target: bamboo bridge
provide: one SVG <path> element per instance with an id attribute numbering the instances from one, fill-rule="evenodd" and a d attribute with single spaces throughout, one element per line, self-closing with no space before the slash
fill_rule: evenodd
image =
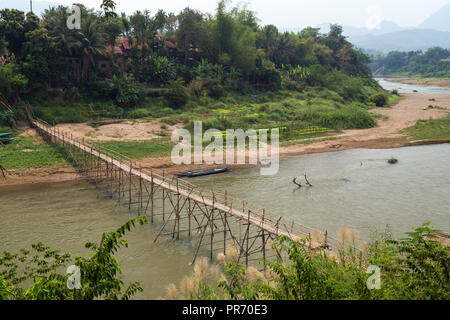
<path id="1" fill-rule="evenodd" d="M 221 252 L 225 254 L 226 248 L 232 245 L 238 249 L 239 260 L 247 266 L 253 262 L 263 261 L 265 270 L 265 260 L 275 256 L 280 256 L 279 252 L 269 244 L 282 234 L 293 240 L 306 239 L 303 245 L 312 250 L 339 248 L 342 244 L 328 235 L 326 231 L 321 231 L 302 225 L 295 221 L 278 215 L 247 201 L 237 199 L 224 192 L 204 190 L 182 179 L 154 169 L 144 169 L 135 162 L 128 158 L 93 142 L 77 139 L 70 134 L 63 132 L 41 120 L 32 118 L 29 113 L 31 123 L 47 142 L 52 143 L 63 149 L 69 158 L 84 175 L 121 204 L 140 215 L 146 214 L 150 222 L 160 227 L 155 242 L 162 236 L 170 236 L 176 240 L 183 238 L 195 243 L 194 263 L 199 254 L 206 255 L 213 259 L 214 255 Z"/>

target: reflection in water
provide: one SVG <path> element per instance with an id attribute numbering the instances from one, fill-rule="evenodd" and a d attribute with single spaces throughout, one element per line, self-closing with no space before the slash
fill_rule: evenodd
<path id="1" fill-rule="evenodd" d="M 382 78 L 375 78 L 383 88 L 389 91 L 396 89 L 400 93 L 411 93 L 415 92 L 415 89 L 418 93 L 429 94 L 450 94 L 450 88 L 435 86 L 418 85 L 406 84 L 388 81 Z"/>
<path id="2" fill-rule="evenodd" d="M 382 230 L 389 224 L 396 236 L 427 221 L 431 221 L 433 226 L 450 232 L 450 171 L 447 166 L 450 155 L 450 144 L 384 150 L 356 150 L 301 156 L 281 161 L 279 174 L 272 176 L 260 176 L 259 168 L 247 168 L 220 175 L 197 178 L 189 181 L 201 186 L 229 192 L 237 197 L 260 204 L 277 213 L 294 219 L 303 224 L 335 234 L 340 226 L 352 227 L 359 230 L 362 238 L 367 239 L 371 230 Z M 65 183 L 52 185 L 11 188 L 0 191 L 0 218 L 2 229 L 0 236 L 0 251 L 13 251 L 40 241 L 58 249 L 78 255 L 84 255 L 90 253 L 82 245 L 89 241 L 99 241 L 102 232 L 115 229 L 134 216 L 127 209 L 117 205 L 88 183 Z M 192 268 L 188 265 L 194 254 L 193 246 L 189 243 L 182 243 L 160 238 L 157 243 L 153 243 L 157 230 L 157 226 L 138 227 L 126 236 L 130 243 L 130 247 L 119 251 L 118 257 L 123 269 L 125 282 L 140 281 L 145 291 L 139 298 L 157 298 L 164 295 L 165 286 L 171 282 L 178 283 Z M 298 190 L 291 182 L 295 175 L 301 180 L 305 172 L 314 187 Z M 399 158 L 399 164 L 389 165 L 386 160 L 391 157 Z"/>

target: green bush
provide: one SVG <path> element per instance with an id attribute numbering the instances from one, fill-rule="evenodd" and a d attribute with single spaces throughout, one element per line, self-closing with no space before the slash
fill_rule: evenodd
<path id="1" fill-rule="evenodd" d="M 1 110 L 0 108 L 0 126 L 4 126 L 13 127 L 15 123 L 14 117 L 14 113 L 8 110 Z"/>
<path id="2" fill-rule="evenodd" d="M 129 118 L 135 119 L 147 117 L 151 116 L 151 114 L 149 110 L 144 108 L 137 108 L 139 109 L 134 109 L 128 112 L 127 114 Z"/>
<path id="3" fill-rule="evenodd" d="M 143 77 L 146 82 L 151 83 L 157 85 L 161 85 L 165 84 L 169 81 L 176 79 L 177 73 L 176 67 L 175 63 L 166 57 L 155 55 L 151 55 L 145 58 L 144 64 Z"/>
<path id="4" fill-rule="evenodd" d="M 167 100 L 170 106 L 174 108 L 179 108 L 183 106 L 188 102 L 189 98 L 188 92 L 186 88 L 182 85 L 182 80 L 175 80 L 173 81 L 169 81 L 167 88 L 167 93 L 166 91 L 165 97 Z"/>
<path id="5" fill-rule="evenodd" d="M 125 109 L 129 109 L 137 105 L 144 95 L 145 94 L 143 86 L 131 82 L 131 79 L 123 77 L 119 77 L 113 76 L 113 82 L 117 91 L 116 90 L 116 95 L 115 99 L 117 104 L 121 107 Z"/>
<path id="6" fill-rule="evenodd" d="M 212 97 L 215 98 L 219 98 L 225 94 L 225 90 L 218 79 L 211 78 L 207 78 L 202 81 L 202 88 L 206 93 L 207 95 Z"/>
<path id="7" fill-rule="evenodd" d="M 387 105 L 389 98 L 388 100 L 388 96 L 384 93 L 380 93 L 382 92 L 374 94 L 373 95 L 369 97 L 369 101 L 373 103 L 378 107 L 383 107 Z"/>
<path id="8" fill-rule="evenodd" d="M 205 95 L 212 97 L 216 99 L 222 97 L 225 93 L 225 89 L 221 83 L 219 79 L 211 78 L 206 78 L 202 79 L 200 78 L 196 78 L 189 84 L 188 89 L 191 94 L 199 97 Z"/>
<path id="9" fill-rule="evenodd" d="M 88 82 L 85 89 L 89 94 L 90 97 L 94 99 L 101 99 L 103 100 L 114 99 L 117 93 L 117 88 L 112 81 L 108 80 L 104 80 L 100 81 L 92 81 Z"/>

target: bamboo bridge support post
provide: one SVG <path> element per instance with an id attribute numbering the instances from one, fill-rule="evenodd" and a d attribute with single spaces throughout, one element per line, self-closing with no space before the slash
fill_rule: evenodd
<path id="1" fill-rule="evenodd" d="M 120 205 L 121 201 L 121 195 L 122 189 L 121 191 L 122 175 L 122 170 L 119 166 L 118 169 L 118 176 L 119 174 L 118 179 L 118 202 Z M 120 162 L 123 162 L 121 161 L 122 159 L 120 158 Z"/>
<path id="2" fill-rule="evenodd" d="M 130 161 L 129 178 L 129 203 L 128 208 L 131 209 L 132 197 L 132 189 L 131 191 L 132 187 L 132 161 Z"/>
<path id="3" fill-rule="evenodd" d="M 154 182 L 153 171 L 151 170 L 151 203 L 151 222 L 153 225 L 154 221 Z"/>
<path id="4" fill-rule="evenodd" d="M 162 192 L 162 212 L 163 222 L 165 222 L 165 190 L 163 187 Z M 165 182 L 165 172 L 163 169 L 163 179 Z"/>
<path id="5" fill-rule="evenodd" d="M 210 258 L 212 261 L 213 257 L 213 250 L 214 232 L 214 215 L 215 199 L 215 195 L 213 192 L 212 207 L 210 214 L 211 236 L 210 234 Z"/>
<path id="6" fill-rule="evenodd" d="M 265 218 L 265 209 L 263 209 L 262 224 L 262 229 L 261 227 L 262 233 L 262 249 L 263 261 L 263 265 L 264 275 L 266 275 L 266 251 L 265 234 L 264 224 Z"/>
<path id="7" fill-rule="evenodd" d="M 227 229 L 227 212 L 224 212 L 224 229 L 223 246 L 223 253 L 225 256 L 226 252 L 226 247 Z M 227 191 L 225 191 L 225 206 L 228 206 L 227 195 Z"/>
<path id="8" fill-rule="evenodd" d="M 179 239 L 180 231 L 180 199 L 179 184 L 179 180 L 177 177 L 176 182 L 177 196 L 176 211 L 176 215 L 177 233 L 177 240 Z"/>
<path id="9" fill-rule="evenodd" d="M 250 230 L 250 210 L 248 210 L 247 228 L 246 233 L 246 251 L 245 253 L 246 267 L 248 267 L 249 248 L 249 244 Z"/>
<path id="10" fill-rule="evenodd" d="M 142 180 L 142 169 L 140 166 L 139 171 L 139 199 L 138 197 L 139 205 L 139 214 L 142 214 L 143 208 L 143 197 Z"/>
<path id="11" fill-rule="evenodd" d="M 311 245 L 312 237 L 310 232 L 308 235 L 308 243 L 309 241 L 308 247 L 310 251 L 312 248 L 312 243 Z"/>

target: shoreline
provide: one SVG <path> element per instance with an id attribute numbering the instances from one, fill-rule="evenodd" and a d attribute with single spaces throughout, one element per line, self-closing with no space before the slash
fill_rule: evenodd
<path id="1" fill-rule="evenodd" d="M 390 107 L 372 109 L 371 112 L 382 116 L 385 120 L 378 120 L 375 128 L 346 130 L 330 137 L 326 140 L 320 140 L 310 143 L 302 144 L 302 141 L 293 141 L 294 145 L 280 146 L 279 154 L 280 160 L 303 155 L 310 154 L 342 151 L 352 149 L 385 149 L 414 146 L 450 143 L 450 139 L 410 141 L 403 130 L 416 124 L 418 120 L 438 119 L 447 116 L 450 110 L 450 95 L 440 95 L 407 93 L 401 95 L 402 99 L 395 105 Z M 8 170 L 5 180 L 0 172 L 0 188 L 4 189 L 12 186 L 62 182 L 80 180 L 85 179 L 72 167 L 47 167 L 43 168 L 32 168 L 21 170 Z M 178 170 L 193 170 L 207 168 L 216 168 L 220 165 L 174 165 L 169 157 L 154 157 L 136 160 L 136 163 L 144 169 L 152 168 L 171 174 Z M 436 109 L 427 108 L 431 99 L 442 108 Z M 242 165 L 229 165 L 230 169 L 254 166 L 249 164 Z"/>
<path id="2" fill-rule="evenodd" d="M 0 176 L 0 191 L 17 186 L 27 186 L 71 182 L 82 181 L 87 180 L 73 167 L 66 167 L 64 168 L 53 167 L 49 168 L 33 168 L 21 170 L 9 170 L 6 174 L 6 179 Z M 401 142 L 397 139 L 379 139 L 381 140 L 364 141 L 347 144 L 337 148 L 333 148 L 335 141 L 326 141 L 330 146 L 323 148 L 322 147 L 309 150 L 294 152 L 280 152 L 280 160 L 303 156 L 304 155 L 334 152 L 359 149 L 392 149 L 408 147 L 444 144 L 450 144 L 450 139 L 409 141 L 405 141 Z M 196 170 L 204 168 L 211 168 L 220 166 L 218 165 L 210 165 L 202 164 L 182 165 L 170 164 L 171 159 L 170 158 L 148 158 L 140 160 L 143 168 L 152 167 L 159 170 L 164 170 L 165 173 L 172 174 L 179 170 Z M 233 169 L 258 166 L 249 164 L 232 164 L 227 166 Z"/>
<path id="3" fill-rule="evenodd" d="M 450 87 L 450 79 L 444 78 L 419 78 L 399 77 L 382 77 L 387 81 L 394 82 L 398 83 L 416 85 L 431 86 L 436 86 L 446 88 Z"/>

